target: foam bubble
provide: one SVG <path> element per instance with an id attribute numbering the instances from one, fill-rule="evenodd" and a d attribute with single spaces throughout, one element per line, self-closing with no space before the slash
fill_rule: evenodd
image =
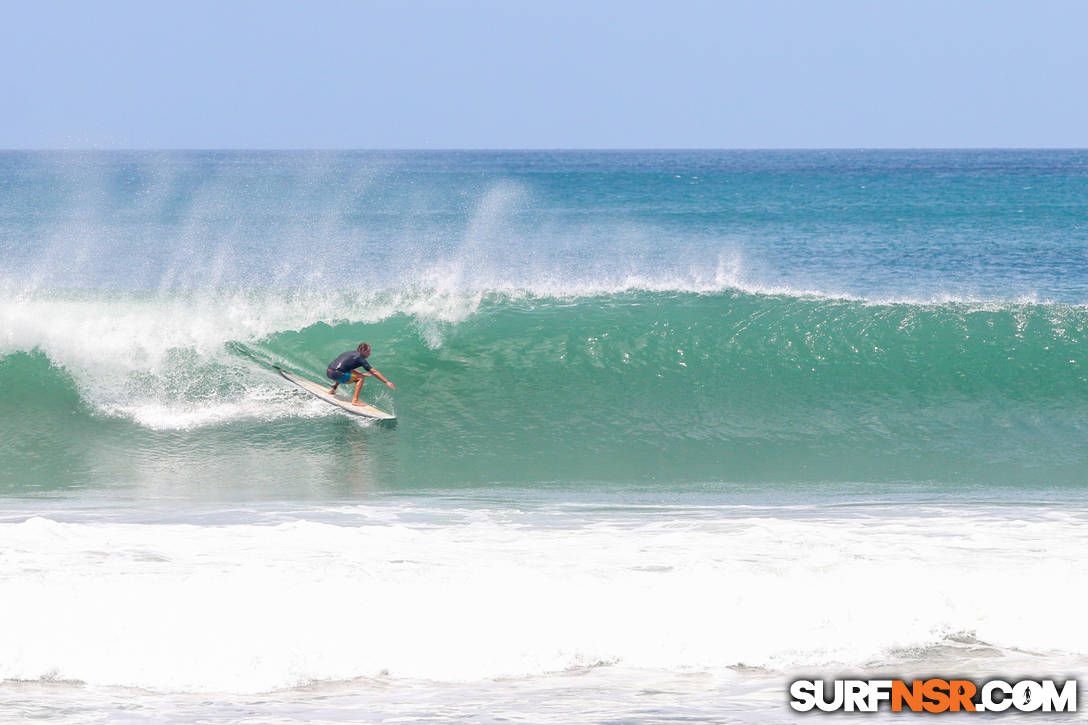
<path id="1" fill-rule="evenodd" d="M 357 526 L 303 520 L 276 525 L 86 524 L 35 518 L 0 525 L 0 599 L 1 679 L 35 679 L 43 677 L 171 691 L 261 691 L 313 682 L 379 675 L 452 681 L 542 674 L 598 664 L 675 671 L 713 671 L 740 665 L 781 670 L 800 667 L 860 666 L 965 635 L 1001 648 L 1088 654 L 1088 638 L 1078 633 L 1079 591 L 1088 545 L 1082 518 L 1019 511 L 968 512 L 961 509 L 932 513 L 867 510 L 864 516 L 789 518 L 735 514 L 631 518 L 602 512 L 595 523 L 568 525 L 555 518 L 540 526 L 499 511 L 453 520 L 434 511 L 425 524 L 400 517 L 361 515 Z"/>
<path id="2" fill-rule="evenodd" d="M 268 421 L 286 418 L 313 418 L 331 415 L 333 409 L 318 401 L 300 401 L 299 396 L 291 391 L 266 388 L 255 388 L 243 395 L 242 399 L 219 402 L 204 401 L 195 403 L 189 402 L 168 403 L 154 402 L 148 403 L 112 404 L 104 407 L 104 412 L 126 418 L 146 427 L 157 430 L 183 430 L 249 419 Z"/>

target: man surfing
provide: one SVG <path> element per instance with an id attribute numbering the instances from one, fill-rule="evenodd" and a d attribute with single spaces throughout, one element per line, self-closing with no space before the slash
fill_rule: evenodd
<path id="1" fill-rule="evenodd" d="M 371 366 L 367 359 L 371 351 L 371 346 L 365 342 L 361 342 L 355 350 L 347 351 L 340 355 L 327 367 L 326 376 L 335 382 L 328 393 L 334 395 L 340 383 L 355 382 L 354 396 L 352 401 L 353 405 L 362 406 L 367 404 L 358 400 L 366 376 L 371 375 L 383 382 L 391 389 L 395 390 L 395 386 L 378 371 Z M 357 368 L 362 368 L 367 372 L 360 372 Z"/>

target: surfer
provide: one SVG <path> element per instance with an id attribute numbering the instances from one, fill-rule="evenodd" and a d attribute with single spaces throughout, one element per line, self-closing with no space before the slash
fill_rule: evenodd
<path id="1" fill-rule="evenodd" d="M 328 393 L 334 395 L 340 383 L 355 382 L 354 396 L 352 401 L 354 405 L 367 405 L 358 400 L 366 376 L 371 375 L 383 382 L 391 389 L 395 389 L 394 384 L 387 379 L 377 370 L 372 367 L 367 359 L 371 351 L 371 346 L 365 342 L 361 342 L 356 349 L 345 352 L 337 357 L 327 368 L 326 376 L 335 382 Z M 360 372 L 358 368 L 363 368 L 367 372 Z"/>

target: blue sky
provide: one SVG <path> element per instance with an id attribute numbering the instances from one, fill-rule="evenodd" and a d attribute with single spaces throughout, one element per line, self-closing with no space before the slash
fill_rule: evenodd
<path id="1" fill-rule="evenodd" d="M 31 2 L 7 4 L 0 32 L 0 148 L 778 148 L 857 147 L 1086 147 L 1088 130 L 1088 2 L 917 1 L 731 2 L 544 1 L 468 2 L 105 2 Z"/>

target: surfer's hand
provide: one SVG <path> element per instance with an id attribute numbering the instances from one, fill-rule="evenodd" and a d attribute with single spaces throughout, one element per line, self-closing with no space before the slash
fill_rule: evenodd
<path id="1" fill-rule="evenodd" d="M 386 381 L 387 386 L 391 389 L 395 390 L 395 386 L 392 382 L 388 381 Z"/>

